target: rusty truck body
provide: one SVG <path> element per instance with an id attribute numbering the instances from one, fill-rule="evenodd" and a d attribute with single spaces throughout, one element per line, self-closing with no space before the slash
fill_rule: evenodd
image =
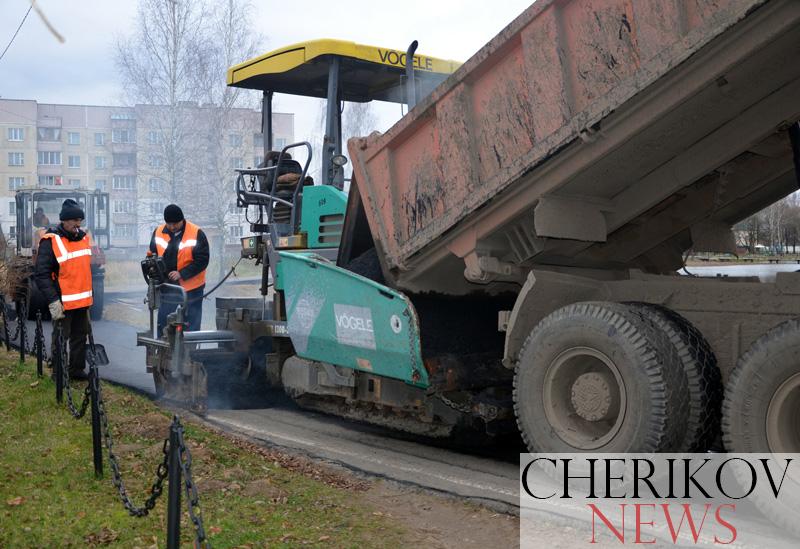
<path id="1" fill-rule="evenodd" d="M 428 344 L 484 336 L 496 343 L 474 344 L 469 350 L 495 356 L 513 375 L 514 413 L 530 451 L 706 450 L 723 430 L 725 446 L 736 451 L 799 451 L 800 447 L 800 273 L 780 273 L 772 284 L 749 278 L 708 279 L 677 275 L 690 251 L 734 251 L 733 225 L 798 189 L 800 178 L 800 2 L 785 0 L 741 0 L 637 2 L 622 0 L 538 0 L 384 134 L 377 133 L 348 142 L 354 171 L 337 265 L 348 268 L 370 253 L 378 263 L 381 283 L 408 296 L 420 315 L 422 357 Z"/>

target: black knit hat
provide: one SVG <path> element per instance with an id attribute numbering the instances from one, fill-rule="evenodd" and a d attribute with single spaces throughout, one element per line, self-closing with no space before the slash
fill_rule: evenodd
<path id="1" fill-rule="evenodd" d="M 85 215 L 79 204 L 74 199 L 67 199 L 63 202 L 59 217 L 60 221 L 79 219 L 85 219 Z"/>
<path id="2" fill-rule="evenodd" d="M 164 218 L 165 222 L 170 223 L 175 223 L 185 220 L 184 215 L 180 207 L 174 204 L 169 204 L 164 211 Z"/>

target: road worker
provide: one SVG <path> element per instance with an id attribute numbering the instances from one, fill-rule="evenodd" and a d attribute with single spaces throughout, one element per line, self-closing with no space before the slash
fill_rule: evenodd
<path id="1" fill-rule="evenodd" d="M 148 255 L 156 255 L 163 258 L 170 284 L 179 284 L 187 293 L 188 304 L 186 320 L 188 324 L 188 331 L 200 331 L 202 315 L 202 298 L 205 286 L 206 271 L 209 261 L 209 245 L 205 234 L 198 226 L 186 220 L 180 207 L 171 203 L 164 209 L 164 219 L 165 223 L 156 228 L 152 235 Z M 161 292 L 161 302 L 158 313 L 158 333 L 162 334 L 166 323 L 167 315 L 175 311 L 181 300 L 177 292 L 167 289 Z"/>
<path id="2" fill-rule="evenodd" d="M 86 379 L 85 367 L 86 363 L 86 345 L 90 327 L 89 309 L 92 304 L 91 244 L 88 236 L 80 227 L 86 215 L 77 202 L 68 198 L 63 204 L 59 215 L 60 223 L 55 227 L 47 230 L 39 243 L 34 275 L 38 288 L 46 298 L 55 330 L 59 325 L 63 330 L 63 338 L 69 342 L 69 352 L 68 371 L 71 379 Z"/>

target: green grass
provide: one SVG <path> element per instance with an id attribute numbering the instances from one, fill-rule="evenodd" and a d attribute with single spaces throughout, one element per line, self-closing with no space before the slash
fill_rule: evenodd
<path id="1" fill-rule="evenodd" d="M 166 539 L 166 509 L 167 487 L 149 517 L 132 518 L 123 507 L 110 480 L 108 457 L 104 451 L 105 478 L 95 479 L 92 462 L 91 426 L 88 417 L 75 421 L 64 406 L 56 405 L 54 384 L 49 378 L 37 379 L 33 364 L 20 365 L 16 356 L 0 352 L 0 547 L 78 547 L 107 545 L 118 547 L 164 547 Z M 186 439 L 193 455 L 193 476 L 200 489 L 200 500 L 205 528 L 214 547 L 395 547 L 402 544 L 402 532 L 387 517 L 375 514 L 360 501 L 360 484 L 335 473 L 322 472 L 312 463 L 291 467 L 298 459 L 269 451 L 260 451 L 199 425 L 185 422 Z M 150 401 L 125 389 L 104 384 L 103 391 L 124 479 L 134 503 L 142 506 L 153 481 L 170 418 Z M 186 514 L 183 500 L 182 545 L 191 547 L 194 533 Z M 77 400 L 82 396 L 82 385 L 76 385 L 73 391 Z"/>

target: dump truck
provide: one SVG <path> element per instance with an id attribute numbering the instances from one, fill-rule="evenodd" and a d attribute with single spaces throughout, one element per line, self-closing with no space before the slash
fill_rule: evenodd
<path id="1" fill-rule="evenodd" d="M 92 245 L 91 267 L 93 290 L 93 304 L 90 310 L 91 319 L 98 320 L 102 319 L 104 302 L 105 256 L 104 250 L 110 248 L 110 215 L 108 193 L 80 188 L 67 188 L 59 189 L 34 187 L 18 189 L 15 194 L 16 233 L 6 239 L 7 245 L 5 256 L 6 267 L 14 272 L 4 273 L 11 288 L 3 288 L 7 314 L 12 318 L 20 311 L 24 311 L 31 320 L 40 311 L 45 319 L 49 318 L 48 305 L 32 278 L 39 242 L 48 228 L 59 223 L 59 213 L 64 200 L 71 199 L 79 203 L 85 211 L 87 218 L 82 228 L 90 236 Z"/>
<path id="2" fill-rule="evenodd" d="M 304 407 L 431 436 L 500 435 L 518 430 L 531 452 L 610 452 L 705 451 L 721 441 L 729 451 L 800 451 L 800 273 L 779 273 L 773 283 L 750 277 L 704 278 L 679 274 L 690 251 L 734 251 L 733 225 L 798 189 L 800 178 L 800 3 L 789 0 L 730 0 L 632 3 L 621 0 L 539 0 L 427 94 L 420 93 L 419 75 L 428 64 L 410 48 L 405 54 L 406 75 L 391 85 L 378 86 L 354 67 L 367 59 L 356 46 L 332 52 L 296 44 L 228 69 L 228 85 L 263 90 L 266 121 L 273 91 L 328 98 L 327 144 L 332 146 L 321 167 L 334 174 L 348 159 L 338 153 L 336 118 L 342 101 L 366 100 L 367 92 L 392 88 L 411 110 L 387 131 L 348 141 L 353 174 L 346 200 L 333 179 L 305 186 L 307 167 L 288 157 L 302 142 L 274 152 L 265 139 L 265 167 L 239 171 L 238 200 L 252 215 L 252 235 L 242 239 L 243 254 L 263 264 L 261 296 L 218 301 L 217 328 L 244 357 L 230 375 L 248 372 L 281 388 Z"/>

